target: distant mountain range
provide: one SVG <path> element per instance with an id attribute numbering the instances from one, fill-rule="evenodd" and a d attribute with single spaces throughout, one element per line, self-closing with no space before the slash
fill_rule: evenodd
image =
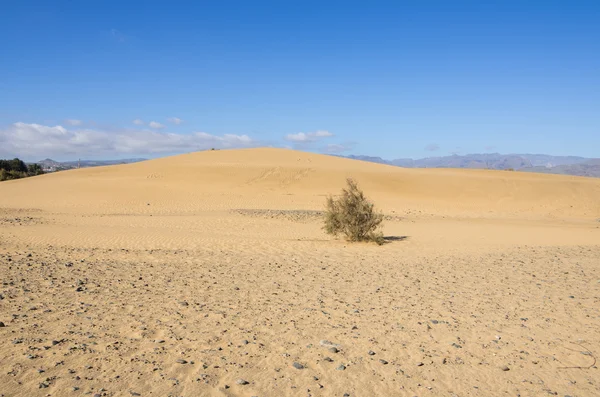
<path id="1" fill-rule="evenodd" d="M 114 160 L 88 160 L 70 161 L 60 162 L 52 160 L 47 158 L 38 162 L 44 171 L 48 172 L 64 170 L 70 169 L 74 169 L 79 167 L 84 168 L 90 167 L 111 165 L 120 164 L 125 164 L 143 161 L 147 159 L 141 158 L 126 159 Z"/>
<path id="2" fill-rule="evenodd" d="M 596 177 L 600 177 L 600 159 L 571 156 L 555 156 L 540 154 L 507 154 L 492 153 L 488 154 L 479 154 L 457 155 L 416 159 L 404 159 L 386 160 L 379 157 L 357 155 L 341 156 L 347 158 L 409 168 L 458 168 L 481 169 L 509 170 L 570 175 Z"/>

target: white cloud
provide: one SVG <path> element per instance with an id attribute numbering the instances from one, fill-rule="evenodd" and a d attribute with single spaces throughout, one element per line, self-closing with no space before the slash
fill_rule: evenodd
<path id="1" fill-rule="evenodd" d="M 182 119 L 175 117 L 171 117 L 167 119 L 170 122 L 177 125 L 181 124 L 183 121 Z"/>
<path id="2" fill-rule="evenodd" d="M 133 119 L 133 124 L 138 125 L 144 125 L 144 124 L 143 120 L 139 119 L 135 119 L 134 121 Z"/>
<path id="3" fill-rule="evenodd" d="M 29 124 L 18 122 L 0 130 L 0 158 L 10 158 L 17 157 L 32 161 L 47 157 L 59 159 L 70 159 L 90 157 L 111 157 L 128 154 L 143 155 L 179 153 L 213 148 L 221 148 L 251 147 L 258 145 L 253 139 L 246 135 L 227 134 L 223 135 L 214 135 L 203 132 L 198 132 L 187 134 L 179 134 L 146 130 L 124 130 L 113 132 L 89 129 L 68 129 L 62 126 L 47 126 L 36 124 Z"/>
<path id="4" fill-rule="evenodd" d="M 64 121 L 66 122 L 65 123 L 72 126 L 79 126 L 83 124 L 84 123 L 80 120 L 74 119 L 68 119 Z"/>
<path id="5" fill-rule="evenodd" d="M 158 122 L 152 121 L 148 124 L 150 128 L 159 129 L 166 127 L 164 125 Z"/>
<path id="6" fill-rule="evenodd" d="M 301 143 L 313 142 L 318 140 L 321 138 L 330 137 L 334 135 L 327 131 L 322 130 L 318 130 L 318 131 L 310 133 L 304 133 L 302 132 L 294 134 L 289 134 L 285 136 L 285 139 L 292 142 Z"/>

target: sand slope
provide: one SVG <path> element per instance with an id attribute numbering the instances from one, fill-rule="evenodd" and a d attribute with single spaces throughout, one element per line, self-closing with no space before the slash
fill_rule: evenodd
<path id="1" fill-rule="evenodd" d="M 566 217 L 589 219 L 600 217 L 600 179 L 499 171 L 439 169 L 406 169 L 352 160 L 280 149 L 248 149 L 200 152 L 132 164 L 75 170 L 0 184 L 1 206 L 16 208 L 36 208 L 61 211 L 144 213 L 149 203 L 154 213 L 194 212 L 209 209 L 238 208 L 243 205 L 253 208 L 268 208 L 269 201 L 277 201 L 276 207 L 311 209 L 322 209 L 323 196 L 338 192 L 347 177 L 354 177 L 369 195 L 386 212 L 420 211 L 437 215 L 487 217 L 491 216 Z"/>
<path id="2" fill-rule="evenodd" d="M 593 357 L 600 357 L 600 179 L 496 171 L 407 169 L 280 149 L 253 149 L 194 153 L 133 164 L 76 170 L 0 183 L 0 323 L 0 396 L 345 396 L 479 396 L 600 395 L 600 373 Z M 354 177 L 387 216 L 383 231 L 390 242 L 384 245 L 350 244 L 322 234 L 320 213 L 327 195 L 337 193 L 348 176 Z"/>

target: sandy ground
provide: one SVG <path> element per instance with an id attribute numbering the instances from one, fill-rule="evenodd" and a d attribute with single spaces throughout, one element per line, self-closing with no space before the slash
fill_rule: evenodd
<path id="1" fill-rule="evenodd" d="M 0 326 L 0 396 L 545 396 L 600 396 L 600 373 L 594 359 L 600 356 L 600 179 L 495 171 L 413 170 L 277 149 L 256 149 L 197 153 L 127 165 L 76 170 L 0 183 Z M 389 241 L 383 246 L 345 243 L 322 234 L 320 216 L 326 195 L 339 191 L 348 175 L 354 177 L 386 215 L 384 231 Z"/>

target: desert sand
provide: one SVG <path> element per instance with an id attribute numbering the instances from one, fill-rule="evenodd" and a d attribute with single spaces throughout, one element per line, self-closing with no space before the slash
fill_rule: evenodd
<path id="1" fill-rule="evenodd" d="M 407 169 L 282 149 L 250 149 L 200 152 L 132 164 L 74 170 L 0 183 L 0 346 L 0 396 L 444 396 L 600 396 L 600 374 L 595 358 L 600 356 L 600 179 L 486 170 Z M 323 234 L 321 215 L 327 195 L 338 193 L 351 176 L 387 217 L 383 228 L 388 244 L 351 244 Z"/>

